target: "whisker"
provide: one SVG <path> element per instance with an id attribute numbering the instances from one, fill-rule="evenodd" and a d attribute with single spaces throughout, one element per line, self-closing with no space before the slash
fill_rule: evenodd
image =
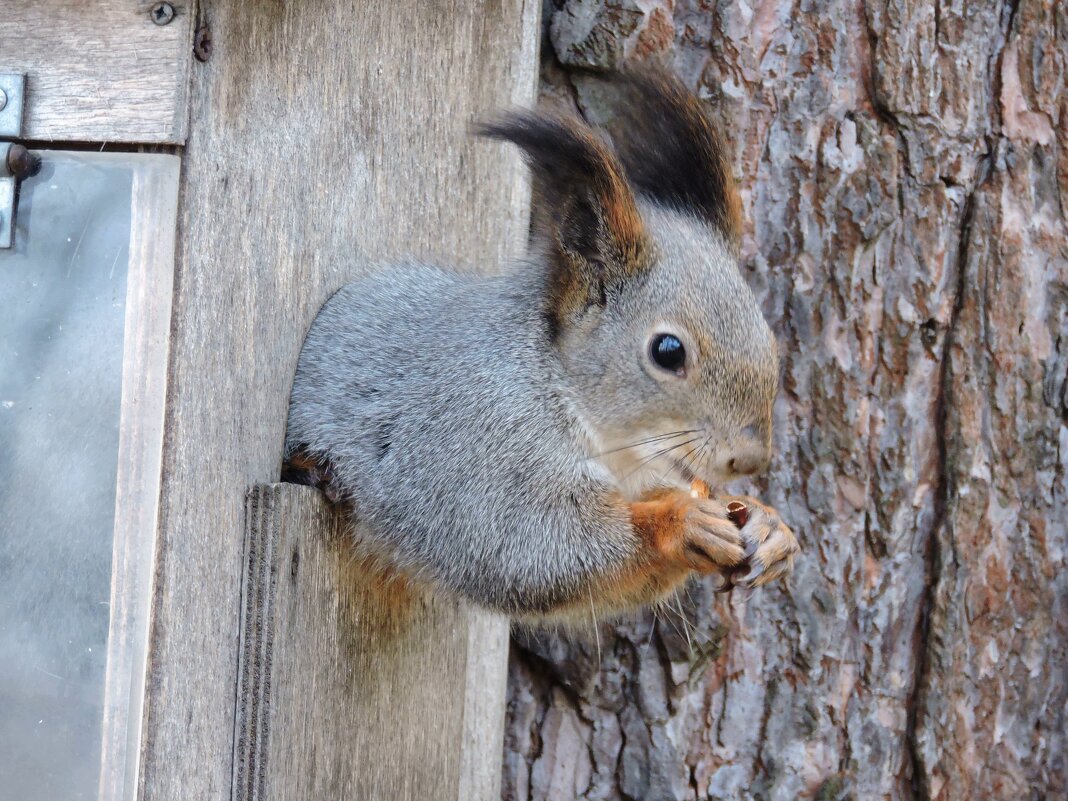
<path id="1" fill-rule="evenodd" d="M 658 618 L 657 613 L 659 605 L 659 601 L 651 605 L 652 618 L 652 622 L 646 642 L 643 646 L 642 651 L 642 658 L 644 659 L 655 635 L 658 622 Z"/>
<path id="2" fill-rule="evenodd" d="M 706 457 L 706 452 L 710 442 L 710 437 L 706 437 L 705 441 L 700 444 L 695 450 L 696 454 L 692 464 L 689 468 L 693 474 L 697 475 L 700 471 L 700 466 Z"/>
<path id="3" fill-rule="evenodd" d="M 591 609 L 591 616 L 594 628 L 596 646 L 598 657 L 598 664 L 602 664 L 602 654 L 598 620 L 596 615 L 592 590 L 592 586 L 589 581 L 587 584 Z"/>
<path id="4" fill-rule="evenodd" d="M 673 451 L 696 442 L 700 438 L 693 438 L 684 442 L 673 445 L 658 451 L 642 461 L 639 465 L 629 472 L 622 480 L 625 481 L 638 471 L 657 458 L 661 457 Z"/>
<path id="5" fill-rule="evenodd" d="M 692 478 L 696 478 L 696 472 L 694 469 L 694 456 L 698 453 L 700 446 L 696 446 L 689 451 L 683 458 L 683 466 Z"/>
<path id="6" fill-rule="evenodd" d="M 668 474 L 671 468 L 671 464 L 669 463 L 661 470 L 657 471 L 656 476 L 658 481 L 662 483 L 666 480 Z"/>
<path id="7" fill-rule="evenodd" d="M 624 477 L 623 481 L 627 480 L 637 472 L 654 461 L 661 456 L 665 456 L 678 449 L 686 446 L 690 442 L 684 442 L 661 451 L 653 455 L 641 463 Z M 665 480 L 672 465 L 668 464 L 664 469 L 656 475 L 661 481 Z"/>
<path id="8" fill-rule="evenodd" d="M 707 445 L 707 441 L 699 445 L 691 451 L 690 457 L 686 464 L 687 468 L 693 476 L 698 477 L 701 473 L 700 466 L 704 458 L 705 450 Z"/>
<path id="9" fill-rule="evenodd" d="M 681 464 L 685 464 L 687 469 L 692 473 L 696 474 L 697 460 L 701 458 L 701 445 L 697 445 L 696 447 L 691 447 L 690 451 L 687 455 L 683 457 L 686 460 Z"/>
<path id="10" fill-rule="evenodd" d="M 689 623 L 685 615 L 681 601 L 679 596 L 677 588 L 673 593 L 680 618 L 686 637 L 691 664 L 694 658 L 693 644 L 691 639 Z"/>
<path id="11" fill-rule="evenodd" d="M 601 457 L 647 444 L 654 443 L 689 434 L 696 433 L 698 429 L 683 430 L 655 436 L 629 444 L 598 453 L 590 456 L 587 460 Z"/>
<path id="12" fill-rule="evenodd" d="M 665 613 L 665 618 L 671 626 L 675 633 L 681 637 L 683 633 L 673 619 L 674 613 L 669 604 L 666 597 L 663 602 Z M 691 662 L 692 660 L 692 646 L 690 650 L 691 654 Z M 688 633 L 685 637 L 689 640 Z"/>

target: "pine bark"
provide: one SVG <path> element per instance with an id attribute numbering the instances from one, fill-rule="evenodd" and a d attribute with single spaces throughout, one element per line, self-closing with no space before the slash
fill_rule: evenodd
<path id="1" fill-rule="evenodd" d="M 829 0 L 822 2 L 695 0 L 546 0 L 542 93 L 547 102 L 569 105 L 595 123 L 609 116 L 596 71 L 651 57 L 667 63 L 729 123 L 747 220 L 742 267 L 780 340 L 785 370 L 776 411 L 776 459 L 756 490 L 791 522 L 804 548 L 791 581 L 743 596 L 717 596 L 697 581 L 664 607 L 584 633 L 514 632 L 502 794 L 507 801 L 717 799 L 724 801 L 1054 799 L 1068 798 L 1068 273 L 1068 4 L 1054 0 Z"/>

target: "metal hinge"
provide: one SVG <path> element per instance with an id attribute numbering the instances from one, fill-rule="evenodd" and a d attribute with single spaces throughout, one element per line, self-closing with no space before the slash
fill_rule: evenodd
<path id="1" fill-rule="evenodd" d="M 0 72 L 0 249 L 12 248 L 13 243 L 18 181 L 35 174 L 41 161 L 22 145 L 7 140 L 18 139 L 22 133 L 25 92 L 25 75 Z"/>

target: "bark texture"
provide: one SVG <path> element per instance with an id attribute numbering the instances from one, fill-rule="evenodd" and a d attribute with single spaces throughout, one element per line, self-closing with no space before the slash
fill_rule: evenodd
<path id="1" fill-rule="evenodd" d="M 513 639 L 504 775 L 506 801 L 653 799 L 893 799 L 1068 799 L 1068 484 L 1068 4 L 1054 0 L 755 0 L 546 0 L 542 91 L 548 102 L 570 105 L 595 122 L 610 114 L 596 70 L 652 57 L 668 63 L 730 123 L 747 221 L 743 267 L 781 341 L 784 360 L 773 469 L 756 489 L 792 523 L 804 549 L 790 582 L 742 597 L 717 597 L 698 582 L 664 608 L 583 636 L 517 631 Z"/>

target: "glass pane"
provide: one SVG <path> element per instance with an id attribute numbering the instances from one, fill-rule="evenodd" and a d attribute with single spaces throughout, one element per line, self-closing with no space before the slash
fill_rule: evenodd
<path id="1" fill-rule="evenodd" d="M 122 405 L 124 336 L 132 218 L 136 210 L 138 172 L 145 164 L 164 156 L 45 153 L 41 173 L 21 184 L 14 250 L 0 250 L 0 477 L 0 770 L 4 795 L 24 801 L 97 798 L 100 780 L 111 599 L 118 457 Z M 146 531 L 143 540 L 151 545 L 155 531 Z"/>

